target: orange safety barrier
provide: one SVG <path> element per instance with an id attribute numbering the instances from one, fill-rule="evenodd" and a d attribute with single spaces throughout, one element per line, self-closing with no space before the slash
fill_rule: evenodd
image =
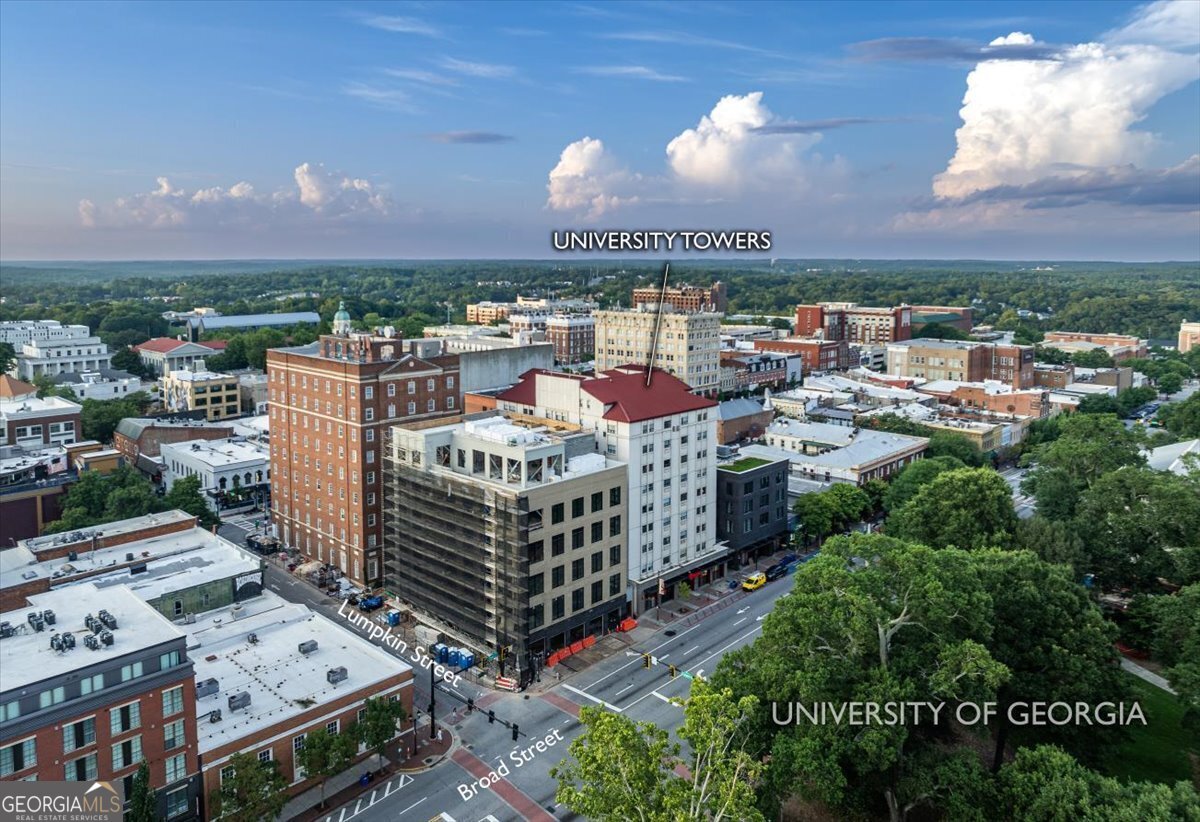
<path id="1" fill-rule="evenodd" d="M 632 630 L 633 628 L 637 627 L 637 623 L 636 619 L 629 617 L 631 618 L 625 618 L 619 625 L 617 629 L 624 632 Z"/>
<path id="2" fill-rule="evenodd" d="M 582 641 L 577 641 L 570 646 L 571 654 L 577 654 L 583 649 L 583 645 Z"/>
<path id="3" fill-rule="evenodd" d="M 583 646 L 585 649 L 594 646 L 596 641 L 594 635 L 588 635 L 583 641 Z"/>

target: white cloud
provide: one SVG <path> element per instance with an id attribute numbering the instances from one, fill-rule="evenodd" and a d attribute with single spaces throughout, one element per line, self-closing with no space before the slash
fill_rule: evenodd
<path id="1" fill-rule="evenodd" d="M 416 34 L 429 37 L 443 37 L 441 30 L 432 25 L 416 18 L 392 15 L 374 15 L 362 17 L 362 22 L 370 27 L 394 33 L 401 33 Z"/>
<path id="2" fill-rule="evenodd" d="M 721 98 L 694 128 L 684 130 L 667 144 L 665 172 L 652 178 L 629 173 L 597 140 L 587 137 L 568 146 L 550 175 L 548 207 L 560 211 L 587 211 L 592 218 L 625 203 L 639 202 L 681 205 L 702 205 L 734 200 L 751 191 L 772 193 L 780 197 L 791 197 L 809 187 L 810 178 L 816 173 L 845 173 L 840 160 L 827 164 L 806 152 L 822 138 L 817 129 L 798 131 L 792 122 L 779 118 L 762 103 L 762 91 L 728 96 Z"/>
<path id="3" fill-rule="evenodd" d="M 596 66 L 582 67 L 575 70 L 579 73 L 600 77 L 610 77 L 648 80 L 662 82 L 687 82 L 688 78 L 677 75 L 666 74 L 645 66 L 637 65 L 610 65 L 608 66 Z"/>
<path id="4" fill-rule="evenodd" d="M 956 199 L 1001 186 L 1024 186 L 1046 177 L 1082 174 L 1092 169 L 1143 163 L 1156 143 L 1155 135 L 1135 128 L 1158 100 L 1200 78 L 1200 62 L 1195 55 L 1161 47 L 1195 41 L 1200 30 L 1200 2 L 1168 2 L 1142 7 L 1128 25 L 1109 34 L 1110 42 L 1079 44 L 1062 49 L 1050 60 L 983 60 L 970 72 L 960 114 L 963 124 L 956 132 L 957 148 L 945 171 L 933 178 L 933 192 L 938 198 Z M 1021 31 L 993 40 L 990 45 L 1034 46 L 1034 37 Z"/>
<path id="5" fill-rule="evenodd" d="M 666 150 L 669 166 L 681 182 L 733 191 L 747 186 L 768 187 L 800 180 L 803 175 L 799 154 L 820 140 L 820 134 L 767 134 L 756 131 L 779 120 L 762 102 L 763 92 L 753 92 L 742 96 L 730 95 L 722 98 L 695 128 L 685 130 L 668 144 Z"/>
<path id="6" fill-rule="evenodd" d="M 1117 44 L 1154 44 L 1170 47 L 1187 48 L 1200 44 L 1200 4 L 1192 0 L 1161 0 L 1137 8 L 1126 25 L 1107 33 L 1102 37 L 1102 41 Z"/>
<path id="7" fill-rule="evenodd" d="M 621 204 L 636 201 L 636 196 L 622 197 L 619 192 L 629 188 L 636 180 L 605 148 L 601 140 L 585 137 L 570 144 L 562 151 L 559 161 L 549 174 L 547 207 L 556 210 L 585 211 L 590 218 L 596 218 Z"/>
<path id="8" fill-rule="evenodd" d="M 303 163 L 294 170 L 295 187 L 261 195 L 249 182 L 241 181 L 227 188 L 216 186 L 192 191 L 174 186 L 166 176 L 159 176 L 155 190 L 119 198 L 106 205 L 98 205 L 87 198 L 79 202 L 80 223 L 85 227 L 132 227 L 167 228 L 264 225 L 275 220 L 306 222 L 343 221 L 358 218 L 384 219 L 394 213 L 394 204 L 369 181 L 329 171 L 319 164 Z"/>
<path id="9" fill-rule="evenodd" d="M 466 61 L 450 57 L 443 57 L 439 62 L 442 68 L 457 73 L 469 76 L 491 79 L 495 79 L 511 77 L 517 73 L 514 66 Z"/>

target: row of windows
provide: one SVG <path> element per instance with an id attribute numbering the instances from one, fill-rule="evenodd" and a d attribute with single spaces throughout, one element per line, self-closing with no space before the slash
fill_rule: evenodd
<path id="1" fill-rule="evenodd" d="M 540 572 L 529 575 L 528 582 L 529 596 L 535 596 L 542 594 L 545 589 L 545 572 Z M 571 581 L 577 581 L 584 578 L 588 574 L 586 560 L 581 557 L 571 561 Z M 551 570 L 551 588 L 561 588 L 566 583 L 566 564 L 554 566 Z M 604 551 L 594 551 L 590 557 L 590 573 L 594 574 L 603 572 L 605 568 Z M 609 568 L 620 566 L 621 558 L 621 545 L 610 546 L 609 553 Z"/>
<path id="2" fill-rule="evenodd" d="M 343 386 L 341 382 L 334 382 L 329 379 L 324 379 L 324 390 L 326 394 L 332 394 L 336 388 L 336 396 L 343 396 Z M 364 385 L 363 390 L 363 399 L 374 399 L 374 385 Z M 284 375 L 282 371 L 272 370 L 270 377 L 274 382 L 284 383 Z M 411 395 L 417 393 L 416 380 L 408 380 L 406 386 L 407 393 Z M 448 374 L 445 378 L 445 388 L 449 390 L 455 388 L 455 377 Z M 397 391 L 395 380 L 387 383 L 387 396 L 395 396 Z M 426 380 L 426 391 L 436 391 L 436 379 L 430 378 Z M 301 374 L 299 382 L 302 389 L 308 389 L 309 385 L 308 375 Z M 312 386 L 316 391 L 321 389 L 321 378 L 314 377 L 312 381 Z M 293 372 L 290 376 L 290 385 L 294 388 L 297 384 L 297 375 Z M 356 385 L 350 385 L 350 398 L 356 398 Z"/>
<path id="3" fill-rule="evenodd" d="M 566 613 L 565 595 L 556 596 L 551 602 L 551 621 L 557 621 L 563 619 Z M 545 622 L 543 605 L 538 605 L 529 609 L 529 624 L 530 630 L 534 630 L 542 626 Z M 578 588 L 571 592 L 571 600 L 572 614 L 585 608 L 585 597 L 588 591 L 584 588 Z M 597 580 L 590 585 L 590 605 L 596 605 L 604 599 L 604 584 L 602 580 Z M 619 596 L 622 592 L 621 573 L 609 576 L 608 593 L 609 597 Z"/>

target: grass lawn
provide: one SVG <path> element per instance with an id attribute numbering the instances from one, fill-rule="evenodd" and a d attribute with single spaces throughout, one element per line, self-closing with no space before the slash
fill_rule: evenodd
<path id="1" fill-rule="evenodd" d="M 1105 770 L 1113 776 L 1126 780 L 1149 781 L 1172 783 L 1180 780 L 1191 781 L 1192 774 L 1187 751 L 1200 752 L 1200 741 L 1179 726 L 1183 710 L 1176 697 L 1128 673 L 1134 698 L 1139 702 L 1147 722 L 1146 726 L 1136 723 L 1127 727 L 1131 737 L 1113 756 Z"/>
<path id="2" fill-rule="evenodd" d="M 755 457 L 745 457 L 733 463 L 719 466 L 721 469 L 736 472 L 742 472 L 768 464 L 768 460 Z"/>

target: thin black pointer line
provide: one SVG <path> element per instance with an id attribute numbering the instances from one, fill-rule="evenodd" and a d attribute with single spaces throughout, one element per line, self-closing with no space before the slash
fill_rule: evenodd
<path id="1" fill-rule="evenodd" d="M 669 261 L 664 266 L 663 284 L 660 293 L 660 298 L 657 309 L 656 320 L 652 344 L 649 353 L 647 368 L 647 375 L 646 386 L 650 388 L 653 371 L 653 363 L 656 356 L 666 291 L 668 286 L 669 266 Z"/>

